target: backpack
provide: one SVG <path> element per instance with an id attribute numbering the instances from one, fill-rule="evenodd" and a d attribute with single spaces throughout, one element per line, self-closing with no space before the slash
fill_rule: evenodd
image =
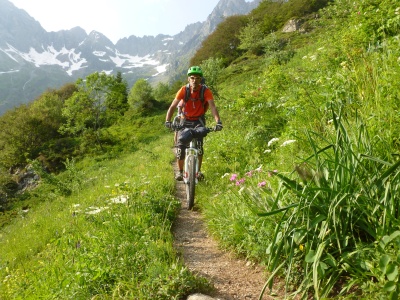
<path id="1" fill-rule="evenodd" d="M 208 102 L 205 103 L 204 98 L 204 93 L 207 87 L 205 84 L 202 84 L 200 90 L 200 99 L 204 108 L 204 112 L 206 112 L 208 109 Z M 185 105 L 188 100 L 189 100 L 190 96 L 190 86 L 188 83 L 185 88 L 185 95 L 184 99 Z"/>

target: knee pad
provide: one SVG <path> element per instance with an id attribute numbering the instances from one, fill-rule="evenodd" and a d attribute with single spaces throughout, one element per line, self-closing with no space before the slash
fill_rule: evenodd
<path id="1" fill-rule="evenodd" d="M 179 160 L 183 160 L 185 157 L 185 150 L 180 147 L 177 147 L 176 150 L 176 158 Z"/>
<path id="2" fill-rule="evenodd" d="M 197 144 L 198 154 L 199 156 L 203 155 L 204 151 L 203 146 L 203 141 L 201 140 L 197 140 Z"/>

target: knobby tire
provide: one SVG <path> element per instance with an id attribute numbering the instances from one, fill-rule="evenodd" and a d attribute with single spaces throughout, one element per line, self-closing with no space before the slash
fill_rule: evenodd
<path id="1" fill-rule="evenodd" d="M 196 177 L 196 160 L 194 156 L 189 156 L 188 159 L 188 181 L 186 185 L 187 202 L 187 206 L 188 210 L 192 209 L 194 205 L 195 189 L 196 181 L 195 183 Z"/>

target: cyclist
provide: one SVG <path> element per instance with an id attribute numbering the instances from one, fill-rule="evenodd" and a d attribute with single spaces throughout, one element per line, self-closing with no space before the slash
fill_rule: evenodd
<path id="1" fill-rule="evenodd" d="M 210 89 L 206 87 L 204 91 L 203 101 L 201 100 L 200 91 L 202 86 L 203 72 L 199 66 L 193 66 L 188 69 L 187 73 L 190 91 L 189 99 L 185 102 L 186 86 L 184 86 L 178 91 L 167 112 L 165 126 L 170 129 L 172 125 L 171 120 L 175 110 L 179 106 L 182 112 L 184 118 L 181 123 L 183 127 L 178 133 L 178 138 L 184 128 L 194 128 L 198 126 L 205 126 L 205 120 L 204 115 L 208 107 L 217 123 L 215 127 L 216 131 L 222 130 L 223 126 L 217 109 L 214 102 L 213 95 Z M 182 144 L 177 138 L 176 155 L 179 171 L 174 178 L 179 181 L 183 181 L 183 170 L 186 144 Z M 204 175 L 200 172 L 203 155 L 203 139 L 199 139 L 197 147 L 198 148 L 199 168 L 198 179 L 203 181 Z"/>

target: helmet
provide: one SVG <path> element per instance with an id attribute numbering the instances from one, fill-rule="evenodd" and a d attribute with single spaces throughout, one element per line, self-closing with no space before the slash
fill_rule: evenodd
<path id="1" fill-rule="evenodd" d="M 198 66 L 193 66 L 188 69 L 187 76 L 194 75 L 198 75 L 202 77 L 203 77 L 203 73 L 201 68 Z"/>

